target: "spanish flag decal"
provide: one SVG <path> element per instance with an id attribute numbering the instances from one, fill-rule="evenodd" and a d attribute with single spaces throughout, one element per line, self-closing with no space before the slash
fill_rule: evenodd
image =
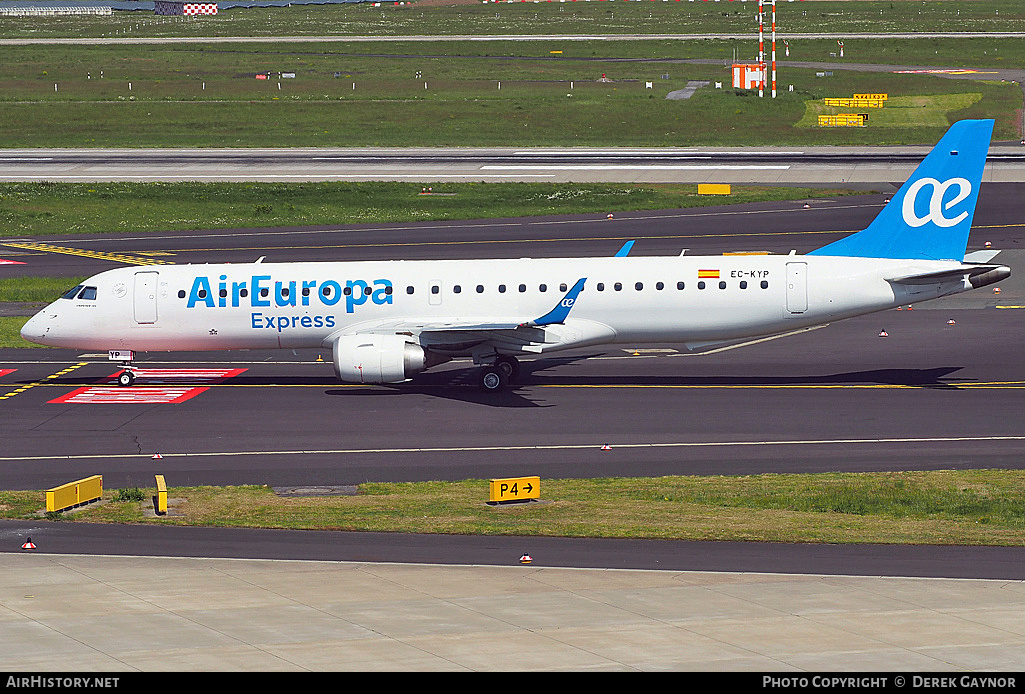
<path id="1" fill-rule="evenodd" d="M 720 275 L 720 271 L 717 269 L 698 269 L 698 279 L 718 279 Z"/>

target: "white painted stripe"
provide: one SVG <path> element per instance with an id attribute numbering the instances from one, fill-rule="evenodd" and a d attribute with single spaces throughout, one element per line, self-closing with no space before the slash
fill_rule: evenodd
<path id="1" fill-rule="evenodd" d="M 752 151 L 748 150 L 726 151 L 697 151 L 675 150 L 652 150 L 648 149 L 634 150 L 612 150 L 606 151 L 587 149 L 586 151 L 574 150 L 531 150 L 517 151 L 512 154 L 519 156 L 614 156 L 644 156 L 669 155 L 683 157 L 698 157 L 752 155 L 772 155 L 787 156 L 804 155 L 805 151 Z"/>
<path id="2" fill-rule="evenodd" d="M 376 179 L 383 175 L 393 178 L 429 179 L 448 178 L 472 178 L 481 176 L 479 172 L 472 171 L 464 174 L 438 174 L 434 173 L 418 174 L 396 174 L 392 173 L 358 174 L 339 173 L 331 174 L 241 174 L 207 175 L 125 175 L 114 173 L 106 175 L 68 175 L 64 174 L 36 175 L 0 175 L 0 181 L 6 182 L 28 180 L 98 180 L 102 181 L 119 180 L 151 180 L 168 181 L 181 180 L 185 181 L 205 179 L 218 180 L 239 180 L 243 181 L 256 180 L 293 179 L 299 180 L 322 179 L 365 178 Z M 553 174 L 486 174 L 490 177 L 552 177 Z"/>
<path id="3" fill-rule="evenodd" d="M 1001 436 L 923 437 L 853 439 L 815 439 L 744 441 L 672 442 L 658 443 L 624 443 L 608 442 L 613 450 L 655 448 L 725 448 L 771 446 L 804 446 L 912 444 L 938 444 L 958 442 L 982 442 L 1025 441 L 1025 435 L 1007 435 Z M 286 455 L 398 454 L 403 453 L 466 453 L 520 451 L 599 450 L 602 443 L 587 444 L 551 444 L 463 447 L 401 448 L 247 451 L 161 453 L 164 458 L 231 457 Z M 40 460 L 135 459 L 152 457 L 150 453 L 134 454 L 100 454 L 21 456 L 0 456 L 0 462 Z"/>
<path id="4" fill-rule="evenodd" d="M 637 170 L 642 171 L 651 170 L 655 171 L 660 170 L 789 170 L 789 165 L 640 165 L 621 165 L 613 164 L 591 165 L 554 165 L 539 164 L 535 165 L 483 165 L 480 170 L 525 170 L 542 168 L 546 170 L 571 171 L 578 170 Z"/>

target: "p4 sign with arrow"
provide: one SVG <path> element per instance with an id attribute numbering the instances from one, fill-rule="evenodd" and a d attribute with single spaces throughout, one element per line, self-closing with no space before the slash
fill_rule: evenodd
<path id="1" fill-rule="evenodd" d="M 540 498 L 540 476 L 527 477 L 491 479 L 489 487 L 489 503 L 497 503 L 521 501 Z"/>

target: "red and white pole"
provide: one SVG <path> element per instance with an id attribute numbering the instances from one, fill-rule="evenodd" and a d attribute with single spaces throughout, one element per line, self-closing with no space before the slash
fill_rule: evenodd
<path id="1" fill-rule="evenodd" d="M 759 50 L 758 59 L 760 75 L 759 80 L 759 96 L 763 97 L 764 93 L 765 79 L 764 41 L 763 31 L 764 27 L 764 23 L 763 18 L 764 14 L 763 5 L 764 0 L 759 0 L 759 10 L 758 14 L 759 32 Z"/>
<path id="2" fill-rule="evenodd" d="M 777 87 L 776 82 L 776 0 L 772 0 L 772 36 L 771 59 L 772 64 L 771 71 L 771 94 L 773 99 L 776 98 L 776 91 Z"/>

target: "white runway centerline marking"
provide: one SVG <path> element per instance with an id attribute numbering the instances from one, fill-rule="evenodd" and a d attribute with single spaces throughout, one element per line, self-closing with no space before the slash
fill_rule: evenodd
<path id="1" fill-rule="evenodd" d="M 990 436 L 873 438 L 861 439 L 805 439 L 789 440 L 626 443 L 608 442 L 612 450 L 624 450 L 650 448 L 690 448 L 780 446 L 911 444 L 937 444 L 957 442 L 990 442 L 1025 441 L 1025 435 L 996 435 Z M 162 452 L 163 458 L 210 457 L 233 457 L 287 455 L 396 454 L 405 453 L 477 453 L 481 452 L 595 450 L 599 450 L 602 444 L 539 444 L 534 445 L 481 446 L 457 447 L 334 449 L 306 450 L 223 451 L 219 452 Z M 0 462 L 44 460 L 131 459 L 151 457 L 150 453 L 123 454 L 42 455 L 36 456 L 1 456 Z"/>

